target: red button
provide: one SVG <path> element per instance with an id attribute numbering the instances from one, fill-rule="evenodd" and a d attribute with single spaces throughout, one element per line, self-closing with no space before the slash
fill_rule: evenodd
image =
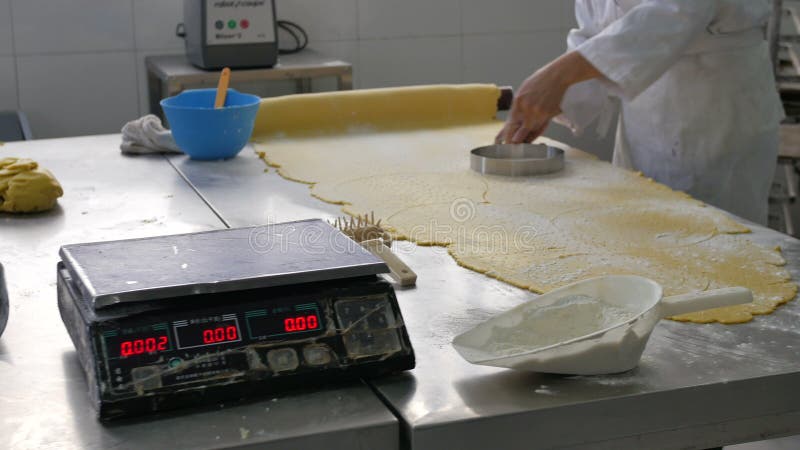
<path id="1" fill-rule="evenodd" d="M 243 19 L 240 21 L 240 25 L 242 29 L 247 29 L 249 26 L 249 22 L 247 19 Z"/>

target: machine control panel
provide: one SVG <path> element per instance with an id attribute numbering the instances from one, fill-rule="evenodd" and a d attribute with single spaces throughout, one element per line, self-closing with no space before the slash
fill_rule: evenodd
<path id="1" fill-rule="evenodd" d="M 276 42 L 272 2 L 267 0 L 205 0 L 206 22 L 205 26 L 206 34 L 206 45 L 243 44 L 253 44 Z"/>

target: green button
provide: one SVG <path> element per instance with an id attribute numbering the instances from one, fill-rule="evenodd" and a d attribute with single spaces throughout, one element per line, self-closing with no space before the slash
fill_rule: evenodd
<path id="1" fill-rule="evenodd" d="M 228 27 L 231 29 L 235 29 L 237 24 L 238 23 L 234 20 L 229 20 L 228 23 Z"/>
<path id="2" fill-rule="evenodd" d="M 181 365 L 183 359 L 175 357 L 177 358 L 171 358 L 168 362 L 169 367 L 171 368 L 175 368 Z"/>

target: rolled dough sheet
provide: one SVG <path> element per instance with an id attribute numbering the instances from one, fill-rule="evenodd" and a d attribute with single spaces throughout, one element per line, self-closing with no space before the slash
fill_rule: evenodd
<path id="1" fill-rule="evenodd" d="M 735 323 L 750 321 L 754 314 L 767 314 L 796 295 L 797 287 L 791 280 L 779 250 L 759 247 L 741 235 L 750 230 L 711 207 L 633 172 L 614 167 L 587 154 L 542 137 L 540 141 L 566 149 L 565 171 L 541 177 L 513 178 L 480 175 L 469 169 L 468 150 L 491 142 L 502 124 L 494 119 L 498 91 L 493 85 L 462 85 L 370 90 L 294 96 L 263 100 L 254 136 L 258 153 L 285 178 L 311 184 L 311 195 L 340 205 L 347 214 L 364 214 L 372 211 L 388 225 L 395 236 L 424 245 L 444 245 L 459 264 L 511 284 L 540 293 L 590 277 L 613 274 L 638 274 L 662 283 L 667 295 L 739 285 L 752 289 L 755 301 L 751 304 L 717 309 L 672 318 L 679 321 Z"/>

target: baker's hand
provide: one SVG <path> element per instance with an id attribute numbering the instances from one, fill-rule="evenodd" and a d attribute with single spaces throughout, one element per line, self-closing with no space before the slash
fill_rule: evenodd
<path id="1" fill-rule="evenodd" d="M 568 86 L 559 80 L 558 74 L 553 71 L 551 66 L 547 66 L 534 73 L 523 82 L 516 93 L 507 121 L 495 140 L 497 144 L 506 143 L 530 143 L 542 134 L 548 125 L 551 119 L 561 112 L 560 106 L 565 93 Z"/>
<path id="2" fill-rule="evenodd" d="M 571 51 L 564 54 L 530 76 L 523 82 L 516 93 L 508 119 L 503 128 L 495 139 L 496 143 L 530 143 L 543 133 L 552 118 L 561 113 L 560 106 L 567 89 L 573 84 L 592 79 L 603 78 L 603 74 L 599 71 L 577 51 Z"/>

